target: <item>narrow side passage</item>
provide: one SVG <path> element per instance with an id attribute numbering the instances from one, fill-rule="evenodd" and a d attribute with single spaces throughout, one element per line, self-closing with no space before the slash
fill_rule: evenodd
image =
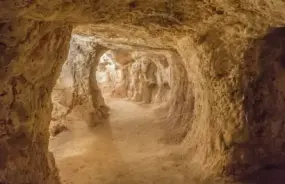
<path id="1" fill-rule="evenodd" d="M 88 184 L 95 183 L 101 184 L 114 183 L 120 183 L 125 184 L 132 183 L 178 183 L 176 184 L 193 183 L 195 182 L 189 178 L 188 168 L 183 163 L 183 158 L 178 156 L 179 148 L 177 145 L 167 145 L 162 143 L 160 139 L 163 135 L 162 121 L 158 121 L 160 118 L 154 110 L 154 106 L 149 104 L 142 106 L 135 103 L 116 98 L 108 98 L 106 101 L 111 110 L 110 119 L 108 123 L 99 125 L 93 129 L 89 129 L 79 116 L 70 114 L 67 118 L 70 131 L 64 132 L 51 140 L 50 145 L 51 151 L 53 152 L 59 169 L 62 182 L 67 184 L 76 183 Z"/>

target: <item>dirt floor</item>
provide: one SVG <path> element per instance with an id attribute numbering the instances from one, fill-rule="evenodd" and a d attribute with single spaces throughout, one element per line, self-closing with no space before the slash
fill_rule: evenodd
<path id="1" fill-rule="evenodd" d="M 164 143 L 165 131 L 164 132 L 165 123 L 163 114 L 157 112 L 155 107 L 151 105 L 142 105 L 122 99 L 110 98 L 105 98 L 107 103 L 110 108 L 110 116 L 109 121 L 94 128 L 88 128 L 86 124 L 78 114 L 72 113 L 67 117 L 66 124 L 69 130 L 61 133 L 55 137 L 50 139 L 50 149 L 54 154 L 57 165 L 59 169 L 61 180 L 63 184 L 234 184 L 255 184 L 284 183 L 284 172 L 279 170 L 267 170 L 256 173 L 250 176 L 242 182 L 232 182 L 218 179 L 214 180 L 209 178 L 206 181 L 203 177 L 203 171 L 197 171 L 197 167 L 193 166 L 189 166 L 189 161 L 183 154 L 182 148 L 178 145 Z"/>
<path id="2" fill-rule="evenodd" d="M 50 149 L 54 154 L 60 173 L 61 179 L 64 184 L 162 184 L 174 184 L 197 183 L 189 178 L 187 173 L 188 169 L 183 162 L 183 158 L 179 153 L 180 149 L 178 145 L 166 145 L 160 140 L 163 136 L 164 132 L 162 127 L 164 122 L 158 118 L 152 106 L 148 105 L 141 105 L 121 99 L 114 99 L 107 99 L 107 103 L 111 109 L 109 121 L 96 127 L 91 129 L 86 126 L 86 123 L 74 114 L 68 116 L 68 124 L 69 131 L 64 132 L 55 137 L 50 139 Z"/>

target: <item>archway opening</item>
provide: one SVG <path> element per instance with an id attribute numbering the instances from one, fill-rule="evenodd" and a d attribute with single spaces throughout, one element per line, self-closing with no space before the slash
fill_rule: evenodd
<path id="1" fill-rule="evenodd" d="M 119 80 L 120 71 L 118 71 L 118 68 L 116 60 L 115 60 L 111 50 L 110 50 L 106 52 L 100 57 L 100 59 L 98 65 L 96 69 L 96 78 L 98 85 L 100 88 L 104 96 L 111 95 L 112 90 L 115 86 L 117 82 L 117 80 Z"/>
<path id="2" fill-rule="evenodd" d="M 140 102 L 147 104 L 159 104 L 163 102 L 167 102 L 169 100 L 171 88 L 170 86 L 171 78 L 170 74 L 171 70 L 167 58 L 163 54 L 155 53 L 149 53 L 148 51 L 126 50 L 107 50 L 101 57 L 96 70 L 96 76 L 98 84 L 101 89 L 103 96 L 107 97 L 122 98 L 129 101 Z"/>
<path id="3" fill-rule="evenodd" d="M 69 54 L 67 60 L 63 66 L 61 73 L 53 90 L 52 99 L 54 105 L 50 130 L 51 134 L 49 149 L 54 155 L 56 164 L 63 182 L 87 183 L 91 182 L 106 183 L 118 180 L 123 183 L 129 183 L 144 178 L 149 178 L 144 181 L 149 182 L 162 175 L 164 179 L 176 182 L 181 179 L 170 176 L 173 171 L 171 164 L 166 166 L 158 161 L 162 157 L 174 164 L 174 159 L 170 154 L 178 148 L 180 144 L 166 144 L 166 128 L 169 124 L 168 113 L 170 106 L 176 98 L 179 83 L 173 83 L 173 78 L 178 76 L 173 71 L 178 70 L 176 65 L 171 64 L 174 58 L 172 51 L 146 49 L 138 47 L 127 48 L 123 45 L 115 45 L 107 47 L 102 43 L 98 43 L 95 38 L 77 35 L 73 35 L 70 44 Z M 165 167 L 168 169 L 165 173 L 160 170 Z M 134 174 L 128 175 L 130 170 L 135 170 Z M 151 157 L 150 161 L 145 161 L 145 157 Z M 154 177 L 151 170 L 158 173 Z M 187 175 L 186 171 L 177 175 Z M 140 172 L 144 173 L 145 177 L 140 177 Z M 142 164 L 137 169 L 137 163 Z M 151 166 L 150 170 L 144 168 Z M 186 166 L 181 165 L 181 170 Z M 181 77 L 177 81 L 185 79 Z"/>

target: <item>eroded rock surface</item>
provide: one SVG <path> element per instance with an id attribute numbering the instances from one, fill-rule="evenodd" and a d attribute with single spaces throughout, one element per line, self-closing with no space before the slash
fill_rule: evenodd
<path id="1" fill-rule="evenodd" d="M 48 129 L 51 118 L 52 105 L 50 98 L 52 90 L 52 86 L 54 86 L 62 65 L 67 55 L 68 47 L 71 31 L 71 27 L 61 23 L 49 22 L 40 22 L 23 19 L 1 23 L 1 34 L 0 38 L 1 42 L 1 92 L 0 139 L 0 159 L 0 182 L 5 183 L 59 183 L 57 171 L 52 154 L 48 152 L 48 144 L 49 134 Z M 19 31 L 19 27 L 24 28 Z"/>
<path id="2" fill-rule="evenodd" d="M 0 122 L 0 182 L 5 183 L 38 183 L 45 184 L 58 183 L 57 173 L 51 155 L 48 151 L 48 128 L 51 117 L 52 106 L 50 96 L 59 74 L 62 65 L 66 59 L 73 23 L 90 24 L 78 26 L 75 32 L 93 35 L 117 43 L 126 43 L 154 49 L 169 49 L 173 51 L 173 72 L 178 74 L 171 83 L 169 114 L 170 126 L 174 133 L 174 138 L 180 135 L 186 154 L 193 153 L 189 162 L 193 161 L 202 167 L 205 175 L 221 173 L 241 175 L 274 164 L 282 167 L 285 160 L 284 151 L 284 137 L 282 133 L 284 119 L 283 115 L 284 105 L 282 101 L 284 95 L 282 85 L 284 64 L 284 29 L 278 27 L 285 25 L 284 0 L 248 1 L 230 1 L 226 0 L 200 1 L 183 0 L 179 1 L 150 0 L 124 1 L 111 0 L 89 1 L 60 1 L 56 0 L 28 1 L 5 0 L 0 2 L 0 78 Z M 100 103 L 93 104 L 100 101 L 100 93 L 94 89 L 90 97 L 99 99 L 90 101 L 89 95 L 83 95 L 83 99 L 96 109 Z M 84 94 L 84 85 L 77 89 L 79 94 Z M 87 85 L 84 81 L 74 81 L 78 84 Z M 87 81 L 84 71 L 81 76 Z"/>
<path id="3" fill-rule="evenodd" d="M 61 124 L 64 125 L 65 118 L 71 111 L 75 110 L 85 118 L 88 123 L 92 126 L 100 123 L 108 118 L 108 108 L 105 103 L 100 90 L 97 85 L 94 68 L 98 65 L 98 61 L 96 55 L 96 43 L 88 40 L 85 40 L 79 36 L 73 36 L 73 37 L 70 43 L 70 48 L 67 60 L 64 65 L 60 76 L 53 90 L 53 102 L 54 106 L 52 116 L 52 120 L 56 122 L 52 124 L 51 130 L 57 127 L 62 127 Z"/>
<path id="4" fill-rule="evenodd" d="M 112 73 L 108 73 L 107 68 L 105 74 L 107 79 L 113 77 L 109 75 L 115 75 L 114 79 L 109 80 L 105 81 L 106 85 L 110 84 L 112 92 L 111 96 L 117 97 L 126 98 L 133 101 L 148 103 L 159 103 L 163 102 L 168 101 L 169 97 L 170 87 L 170 80 L 175 80 L 170 76 L 171 68 L 169 64 L 168 58 L 161 54 L 157 54 L 153 53 L 138 51 L 129 51 L 129 54 L 124 54 L 124 58 L 121 53 L 113 55 L 118 55 L 122 57 L 113 57 L 115 58 L 113 62 L 115 62 L 117 67 L 115 71 L 109 71 Z M 115 51 L 116 54 L 120 51 Z M 122 53 L 127 53 L 126 51 Z M 112 84 L 109 83 L 116 83 Z"/>

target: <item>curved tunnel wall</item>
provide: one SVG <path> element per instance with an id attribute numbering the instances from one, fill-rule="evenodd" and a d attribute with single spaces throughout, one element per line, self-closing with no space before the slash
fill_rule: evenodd
<path id="1" fill-rule="evenodd" d="M 133 59 L 127 63 L 123 61 L 119 60 L 118 62 L 119 70 L 121 69 L 122 79 L 114 89 L 113 95 L 117 97 L 119 92 L 124 91 L 124 97 L 128 97 L 129 100 L 136 101 L 141 101 L 145 103 L 160 103 L 168 100 L 168 92 L 171 91 L 170 80 L 170 74 L 171 70 L 168 64 L 168 60 L 165 56 L 160 53 L 153 53 L 146 51 L 130 51 L 130 54 Z"/>
<path id="2" fill-rule="evenodd" d="M 189 148 L 195 151 L 193 159 L 200 166 L 205 167 L 205 174 L 225 172 L 241 175 L 250 171 L 259 163 L 263 164 L 278 163 L 282 166 L 284 158 L 282 148 L 283 136 L 275 136 L 277 127 L 282 127 L 283 117 L 279 110 L 284 106 L 280 103 L 280 109 L 273 103 L 275 111 L 270 110 L 263 105 L 274 99 L 265 89 L 278 89 L 278 99 L 282 97 L 281 92 L 281 87 L 271 82 L 266 78 L 260 78 L 259 73 L 263 73 L 270 77 L 269 73 L 260 71 L 273 71 L 281 75 L 281 66 L 278 70 L 272 65 L 256 65 L 255 60 L 266 58 L 266 54 L 253 54 L 248 58 L 243 56 L 263 45 L 258 44 L 254 46 L 256 39 L 269 40 L 274 37 L 263 38 L 268 27 L 276 27 L 285 24 L 284 2 L 280 0 L 267 2 L 235 1 L 198 1 L 194 3 L 189 1 L 175 1 L 170 5 L 161 1 L 138 1 L 135 6 L 131 6 L 126 2 L 118 3 L 112 0 L 87 2 L 77 1 L 73 3 L 54 1 L 26 1 L 22 3 L 5 0 L 0 2 L 1 25 L 0 30 L 1 74 L 0 145 L 1 149 L 0 164 L 0 181 L 5 183 L 59 183 L 52 156 L 48 151 L 48 127 L 50 120 L 52 107 L 50 97 L 61 67 L 66 58 L 73 22 L 90 23 L 99 22 L 97 30 L 101 28 L 100 36 L 110 36 L 113 28 L 120 28 L 118 35 L 127 38 L 122 40 L 131 42 L 131 38 L 127 34 L 140 38 L 138 42 L 158 47 L 175 49 L 182 59 L 187 71 L 188 78 L 183 85 L 188 94 L 179 96 L 185 103 L 179 105 L 179 100 L 173 100 L 173 107 L 180 107 L 176 113 L 186 112 L 194 95 L 195 103 L 192 117 L 182 116 L 177 123 L 190 128 L 183 142 L 185 148 Z M 265 99 L 249 99 L 245 104 L 245 97 L 253 97 L 260 87 L 263 79 L 267 86 L 258 92 Z M 172 16 L 159 16 L 162 14 L 154 14 L 155 20 L 146 16 L 152 11 L 157 13 L 162 12 L 169 13 L 169 9 L 174 10 Z M 246 158 L 252 158 L 252 150 L 263 150 L 254 154 L 254 162 Z M 275 53 L 271 49 L 263 49 L 264 53 Z M 275 160 L 265 159 L 273 155 L 277 156 Z M 252 108 L 255 101 L 260 109 Z M 265 145 L 276 145 L 276 149 L 272 147 Z M 128 11 L 133 7 L 137 11 Z M 281 54 L 277 60 L 284 58 Z M 251 90 L 252 85 L 258 87 Z M 258 132 L 254 132 L 256 124 Z M 272 134 L 272 138 L 264 138 Z M 106 18 L 107 11 L 110 19 Z M 272 39 L 279 43 L 279 39 Z M 105 31 L 110 29 L 109 34 Z"/>

